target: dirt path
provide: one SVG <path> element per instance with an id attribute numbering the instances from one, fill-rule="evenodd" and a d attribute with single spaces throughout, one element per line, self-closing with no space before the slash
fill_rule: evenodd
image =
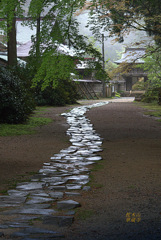
<path id="1" fill-rule="evenodd" d="M 103 158 L 100 169 L 97 171 L 92 172 L 92 189 L 89 193 L 84 193 L 81 198 L 76 200 L 81 201 L 82 207 L 78 212 L 76 220 L 69 232 L 67 239 L 77 239 L 90 240 L 97 239 L 101 240 L 140 239 L 161 239 L 160 220 L 161 213 L 160 196 L 161 137 L 161 124 L 153 119 L 142 115 L 144 111 L 131 103 L 112 103 L 103 107 L 91 109 L 87 115 L 93 124 L 96 131 L 104 138 L 103 145 L 104 151 L 100 154 Z M 89 215 L 92 215 L 85 220 L 81 220 L 80 216 L 85 218 Z"/>
<path id="2" fill-rule="evenodd" d="M 80 202 L 82 206 L 76 214 L 76 220 L 70 229 L 66 233 L 66 240 L 95 240 L 93 239 L 105 240 L 148 239 L 152 240 L 161 239 L 160 220 L 161 213 L 160 200 L 160 171 L 161 149 L 161 124 L 153 119 L 143 115 L 143 110 L 132 103 L 111 103 L 102 107 L 91 109 L 87 114 L 97 132 L 104 139 L 103 144 L 103 152 L 100 153 L 104 160 L 97 165 L 92 173 L 91 191 L 81 193 L 81 197 L 75 197 L 76 201 Z M 39 129 L 38 134 L 29 136 L 0 138 L 0 190 L 6 189 L 8 182 L 22 180 L 33 172 L 37 172 L 41 168 L 43 163 L 49 161 L 50 157 L 57 153 L 62 149 L 69 146 L 69 142 L 65 132 L 68 126 L 64 118 L 60 117 L 60 113 L 64 112 L 71 107 L 66 107 L 62 108 L 51 108 L 45 115 L 53 118 L 54 122 Z M 80 215 L 85 219 L 81 220 Z M 90 215 L 92 217 L 85 217 Z"/>
<path id="3" fill-rule="evenodd" d="M 49 161 L 51 156 L 58 152 L 62 149 L 70 145 L 66 132 L 68 125 L 66 122 L 66 119 L 59 115 L 73 107 L 56 107 L 54 108 L 49 108 L 48 111 L 43 113 L 42 116 L 51 118 L 54 120 L 51 124 L 38 128 L 37 134 L 31 135 L 27 135 L 12 137 L 0 137 L 0 191 L 5 190 L 10 186 L 14 185 L 18 181 L 22 181 L 29 178 L 42 167 L 43 163 Z"/>

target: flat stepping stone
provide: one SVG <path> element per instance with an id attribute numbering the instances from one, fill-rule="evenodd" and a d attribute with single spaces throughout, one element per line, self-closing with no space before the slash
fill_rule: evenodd
<path id="1" fill-rule="evenodd" d="M 8 227 L 8 225 L 6 224 L 0 224 L 0 229 L 7 229 Z"/>
<path id="2" fill-rule="evenodd" d="M 93 145 L 91 149 L 90 147 L 90 149 L 93 153 L 98 152 L 104 151 L 100 148 L 93 148 Z"/>
<path id="3" fill-rule="evenodd" d="M 37 193 L 31 193 L 30 196 L 44 197 L 50 197 L 48 193 L 44 192 L 39 192 Z"/>
<path id="4" fill-rule="evenodd" d="M 50 202 L 55 201 L 51 198 L 48 198 L 36 196 L 32 196 L 32 198 L 27 201 L 26 204 L 38 204 Z"/>
<path id="5" fill-rule="evenodd" d="M 50 192 L 49 194 L 52 198 L 59 199 L 63 198 L 64 194 L 63 192 Z"/>
<path id="6" fill-rule="evenodd" d="M 65 209 L 63 210 L 68 209 L 73 209 L 81 206 L 80 205 L 78 202 L 71 200 L 63 200 L 65 201 L 61 201 L 57 202 L 57 208 L 60 209 Z"/>
<path id="7" fill-rule="evenodd" d="M 16 222 L 18 223 L 13 222 L 15 223 L 11 223 L 7 226 L 9 226 L 9 228 L 27 228 L 32 226 L 25 224 L 27 223 L 20 223 Z"/>
<path id="8" fill-rule="evenodd" d="M 9 196 L 20 197 L 24 197 L 28 195 L 28 192 L 26 191 L 27 192 L 15 190 L 8 190 L 8 194 Z"/>
<path id="9" fill-rule="evenodd" d="M 75 192 L 66 192 L 64 193 L 68 196 L 80 196 L 82 194 Z"/>
<path id="10" fill-rule="evenodd" d="M 84 186 L 82 190 L 85 191 L 90 191 L 91 189 L 91 187 L 89 186 Z"/>
<path id="11" fill-rule="evenodd" d="M 30 207 L 32 208 L 26 208 L 25 210 L 25 208 L 18 211 L 17 212 L 17 213 L 24 214 L 40 215 L 49 215 L 55 213 L 56 213 L 56 211 L 52 209 L 44 209 L 36 208 L 38 209 L 34 208 Z"/>
<path id="12" fill-rule="evenodd" d="M 0 237 L 4 237 L 4 233 L 2 232 L 0 232 Z"/>
<path id="13" fill-rule="evenodd" d="M 43 183 L 37 182 L 39 183 L 35 182 L 37 183 L 33 182 L 30 182 L 32 183 L 28 182 L 26 183 L 20 184 L 15 188 L 17 189 L 26 191 L 24 190 L 33 190 L 42 189 L 43 185 Z"/>
<path id="14" fill-rule="evenodd" d="M 83 143 L 75 142 L 73 142 L 72 145 L 80 147 L 83 147 L 85 145 Z"/>
<path id="15" fill-rule="evenodd" d="M 91 157 L 88 157 L 87 160 L 90 161 L 97 161 L 102 160 L 102 157 L 100 156 L 95 156 Z"/>
<path id="16" fill-rule="evenodd" d="M 38 228 L 30 227 L 25 229 L 21 232 L 16 232 L 10 235 L 12 236 L 9 236 L 13 238 L 22 237 L 26 237 L 22 239 L 28 240 L 26 239 L 31 240 L 35 240 L 42 239 L 47 240 L 48 238 L 50 239 L 58 237 L 63 237 L 63 235 L 55 231 L 45 230 L 47 229 Z M 32 237 L 28 237 L 31 235 L 35 235 L 37 234 L 42 234 L 38 237 L 34 236 Z M 44 234 L 45 236 L 45 237 L 43 236 Z"/>
<path id="17" fill-rule="evenodd" d="M 71 226 L 72 222 L 73 224 L 74 218 L 75 217 L 69 216 L 47 216 L 43 217 L 43 224 L 55 225 L 61 227 L 67 226 Z"/>
<path id="18" fill-rule="evenodd" d="M 54 231 L 53 231 L 40 228 L 32 227 L 28 228 L 23 230 L 25 231 L 23 231 L 24 233 L 35 234 L 41 233 L 44 234 L 54 234 L 58 232 Z"/>
<path id="19" fill-rule="evenodd" d="M 20 197 L 12 196 L 14 197 L 10 196 L 0 196 L 0 207 L 7 207 L 18 206 L 26 201 L 26 197 Z"/>
<path id="20" fill-rule="evenodd" d="M 48 187 L 48 189 L 53 190 L 65 190 L 67 188 L 64 186 L 50 186 L 52 187 Z"/>
<path id="21" fill-rule="evenodd" d="M 37 219 L 37 216 L 33 216 L 23 215 L 21 216 L 16 218 L 15 221 L 18 221 L 22 223 L 27 222 L 31 220 Z"/>
<path id="22" fill-rule="evenodd" d="M 89 179 L 89 175 L 75 175 L 71 176 L 65 178 L 68 180 L 85 180 Z"/>
<path id="23" fill-rule="evenodd" d="M 66 189 L 69 190 L 78 190 L 82 188 L 82 185 L 70 184 L 66 184 Z"/>

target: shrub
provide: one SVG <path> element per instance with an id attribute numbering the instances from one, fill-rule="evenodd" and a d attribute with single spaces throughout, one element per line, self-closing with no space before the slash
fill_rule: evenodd
<path id="1" fill-rule="evenodd" d="M 15 75 L 13 71 L 0 67 L 0 103 L 1 101 L 0 108 L 0 122 L 3 123 L 22 123 L 27 120 L 28 117 L 31 113 L 34 108 L 34 103 L 30 90 L 25 86 L 24 81 L 22 81 L 19 77 Z"/>
<path id="2" fill-rule="evenodd" d="M 50 86 L 46 87 L 42 92 L 40 87 L 37 87 L 35 92 L 35 96 L 36 104 L 40 106 L 46 105 L 55 106 L 63 106 L 67 104 L 71 104 L 75 103 L 78 98 L 78 95 L 76 90 L 76 86 L 69 80 L 70 81 L 64 80 L 60 80 L 59 83 L 56 88 L 52 88 L 52 86 L 48 87 Z"/>
<path id="3" fill-rule="evenodd" d="M 149 103 L 158 101 L 159 97 L 159 89 L 155 88 L 153 89 L 148 89 L 143 96 L 142 101 L 145 102 Z"/>

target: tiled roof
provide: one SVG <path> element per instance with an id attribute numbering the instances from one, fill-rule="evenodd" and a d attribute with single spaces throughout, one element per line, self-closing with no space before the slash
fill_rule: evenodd
<path id="1" fill-rule="evenodd" d="M 139 63 L 144 63 L 144 60 L 141 58 L 144 57 L 145 53 L 145 48 L 127 48 L 125 52 L 122 54 L 122 58 L 119 60 L 118 60 L 114 62 L 118 64 L 123 63 L 134 63 L 132 62 Z"/>

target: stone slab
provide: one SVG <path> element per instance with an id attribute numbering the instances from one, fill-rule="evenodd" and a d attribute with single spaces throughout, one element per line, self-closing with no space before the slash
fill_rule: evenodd
<path id="1" fill-rule="evenodd" d="M 43 224 L 55 225 L 61 227 L 67 226 L 71 226 L 72 222 L 73 224 L 74 218 L 75 217 L 69 216 L 45 216 L 43 219 Z"/>
<path id="2" fill-rule="evenodd" d="M 77 202 L 72 200 L 63 200 L 65 201 L 61 201 L 57 202 L 57 208 L 60 209 L 73 209 L 79 207 L 80 207 L 80 203 Z"/>

